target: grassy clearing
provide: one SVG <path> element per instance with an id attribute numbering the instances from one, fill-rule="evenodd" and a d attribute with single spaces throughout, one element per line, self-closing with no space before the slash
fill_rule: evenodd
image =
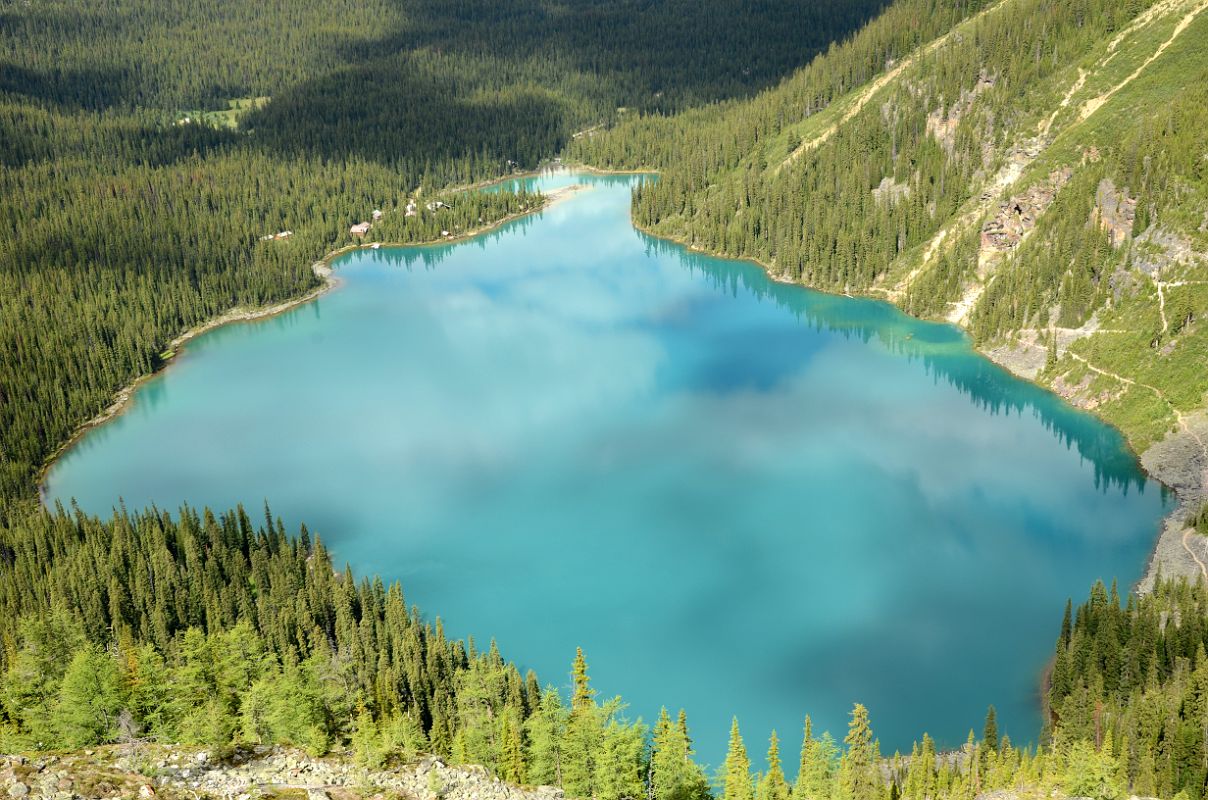
<path id="1" fill-rule="evenodd" d="M 271 98 L 263 96 L 261 97 L 246 97 L 227 100 L 227 108 L 219 110 L 193 110 L 184 112 L 178 121 L 178 124 L 202 124 L 221 129 L 238 130 L 240 120 L 247 112 L 260 109 L 267 105 Z"/>

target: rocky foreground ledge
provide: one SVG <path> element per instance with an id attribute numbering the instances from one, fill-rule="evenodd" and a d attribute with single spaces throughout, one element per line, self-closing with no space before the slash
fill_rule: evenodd
<path id="1" fill-rule="evenodd" d="M 105 798 L 128 798 L 170 800 L 251 800 L 273 798 L 288 800 L 563 800 L 563 791 L 552 787 L 525 789 L 502 782 L 480 767 L 451 767 L 430 756 L 397 766 L 369 770 L 342 756 L 314 758 L 299 750 L 264 747 L 240 748 L 222 761 L 206 750 L 145 745 L 135 747 L 122 745 L 67 753 L 0 757 L 0 800 L 15 798 L 46 798 L 54 800 L 89 800 Z"/>

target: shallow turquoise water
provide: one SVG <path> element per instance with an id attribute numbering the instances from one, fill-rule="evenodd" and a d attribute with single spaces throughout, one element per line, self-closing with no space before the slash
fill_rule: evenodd
<path id="1" fill-rule="evenodd" d="M 866 703 L 884 750 L 905 749 L 926 729 L 944 744 L 959 744 L 994 702 L 1002 726 L 1019 742 L 1038 732 L 1038 681 L 1068 597 L 1082 598 L 1095 578 L 1136 580 L 1167 504 L 1157 484 L 1146 482 L 1116 432 L 976 356 L 957 329 L 914 321 L 882 303 L 835 297 L 769 282 L 757 266 L 702 257 L 642 236 L 628 222 L 629 179 L 553 175 L 543 185 L 589 182 L 591 190 L 490 236 L 459 245 L 358 252 L 337 263 L 344 286 L 318 301 L 267 321 L 225 327 L 197 339 L 168 371 L 144 385 L 128 414 L 86 436 L 49 474 L 47 495 L 102 514 L 115 505 L 244 504 L 256 512 L 266 498 L 291 525 L 303 520 L 355 569 L 402 580 L 410 601 L 443 617 L 451 634 L 498 639 L 505 654 L 564 687 L 575 646 L 584 646 L 598 690 L 627 697 L 631 713 L 651 720 L 661 705 L 686 708 L 701 757 L 719 764 L 731 714 L 738 714 L 750 749 L 760 757 L 773 727 L 794 751 L 805 712 L 841 737 L 852 702 Z"/>

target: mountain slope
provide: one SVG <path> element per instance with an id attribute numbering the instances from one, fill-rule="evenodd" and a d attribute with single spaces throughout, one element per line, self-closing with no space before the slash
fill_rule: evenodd
<path id="1" fill-rule="evenodd" d="M 1121 427 L 1152 473 L 1178 491 L 1186 509 L 1199 507 L 1208 477 L 1208 160 L 1208 4 L 1203 0 L 1109 3 L 1092 0 L 1003 0 L 967 11 L 960 23 L 905 50 L 892 46 L 877 25 L 908 8 L 926 20 L 922 3 L 900 3 L 851 40 L 760 97 L 705 112 L 632 120 L 572 145 L 573 157 L 602 165 L 658 168 L 663 178 L 634 197 L 634 221 L 652 232 L 716 253 L 757 259 L 778 277 L 827 290 L 884 297 L 914 314 L 962 325 L 989 356 Z M 1188 547 L 1166 548 L 1168 567 L 1191 575 L 1205 573 L 1201 539 L 1188 540 Z M 868 53 L 884 54 L 880 71 L 855 88 L 836 78 L 869 61 Z M 1173 519 L 1167 538 L 1183 539 L 1184 513 Z M 832 94 L 802 92 L 805 86 L 833 88 Z M 708 162 L 700 152 L 724 153 Z"/>

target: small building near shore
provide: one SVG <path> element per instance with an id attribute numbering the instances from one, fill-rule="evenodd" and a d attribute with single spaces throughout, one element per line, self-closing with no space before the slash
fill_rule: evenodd
<path id="1" fill-rule="evenodd" d="M 350 227 L 350 234 L 358 237 L 362 237 L 368 234 L 371 226 L 369 222 L 360 222 Z"/>

